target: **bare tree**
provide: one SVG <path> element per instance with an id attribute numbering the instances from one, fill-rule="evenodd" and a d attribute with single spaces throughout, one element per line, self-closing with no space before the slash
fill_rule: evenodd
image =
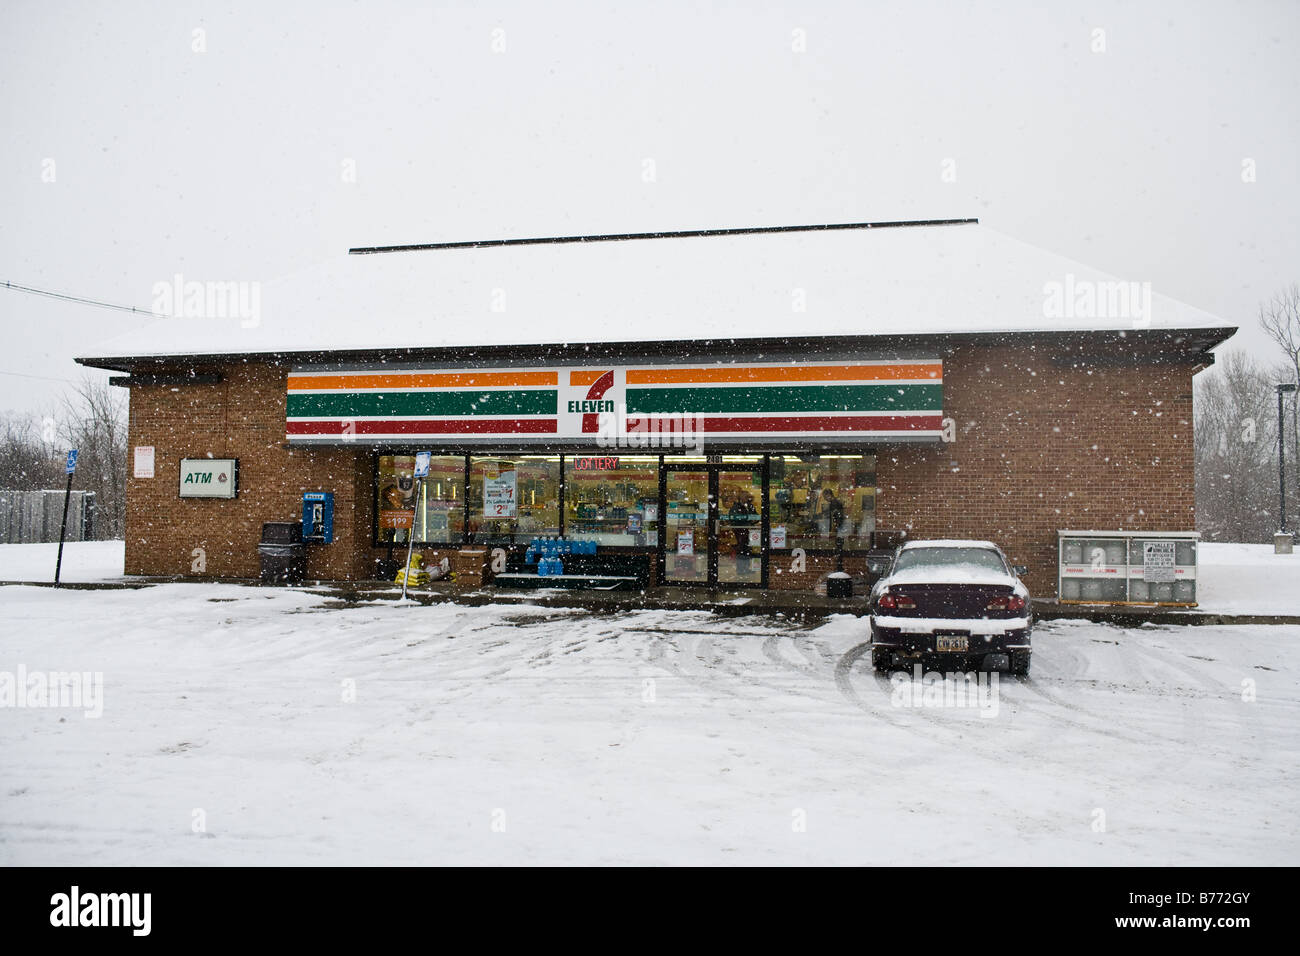
<path id="1" fill-rule="evenodd" d="M 1260 305 L 1259 320 L 1262 328 L 1277 345 L 1285 357 L 1286 365 L 1274 384 L 1285 382 L 1300 382 L 1300 283 L 1293 283 Z M 1288 476 L 1288 483 L 1295 489 L 1295 476 L 1300 474 L 1300 390 L 1290 393 L 1291 431 L 1293 446 L 1290 458 L 1296 474 Z"/>
<path id="2" fill-rule="evenodd" d="M 96 538 L 120 538 L 124 536 L 127 453 L 127 405 L 124 393 L 101 381 L 84 379 L 62 400 L 62 434 L 69 446 L 79 449 L 78 486 L 96 493 Z"/>
<path id="3" fill-rule="evenodd" d="M 1195 425 L 1196 491 L 1197 525 L 1207 540 L 1268 542 L 1278 524 L 1275 455 L 1277 432 L 1276 414 L 1273 407 L 1273 372 L 1241 351 L 1222 354 L 1214 369 L 1196 377 Z"/>
<path id="4" fill-rule="evenodd" d="M 0 489 L 22 491 L 58 488 L 60 476 L 58 460 L 56 424 L 51 416 L 42 420 L 29 416 L 6 416 L 0 419 Z"/>

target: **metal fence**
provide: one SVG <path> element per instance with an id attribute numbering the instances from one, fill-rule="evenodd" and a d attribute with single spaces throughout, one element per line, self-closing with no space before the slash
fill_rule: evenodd
<path id="1" fill-rule="evenodd" d="M 58 542 L 65 494 L 63 490 L 43 491 L 0 491 L 0 543 L 33 543 Z M 94 536 L 95 512 L 95 492 L 73 491 L 69 502 L 66 541 L 92 540 Z"/>

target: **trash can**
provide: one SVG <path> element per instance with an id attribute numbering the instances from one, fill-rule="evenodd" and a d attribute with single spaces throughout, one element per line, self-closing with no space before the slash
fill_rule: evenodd
<path id="1" fill-rule="evenodd" d="M 826 594 L 828 598 L 837 599 L 846 599 L 852 597 L 853 589 L 851 576 L 843 571 L 836 571 L 828 575 L 826 582 Z"/>
<path id="2" fill-rule="evenodd" d="M 261 568 L 260 581 L 264 584 L 300 583 L 306 577 L 306 549 L 302 539 L 302 525 L 297 522 L 269 522 L 263 524 L 261 539 L 258 548 Z"/>
<path id="3" fill-rule="evenodd" d="M 853 588 L 851 576 L 844 571 L 843 538 L 837 534 L 836 541 L 836 570 L 827 577 L 826 584 L 826 597 L 833 599 L 846 599 L 851 597 Z"/>

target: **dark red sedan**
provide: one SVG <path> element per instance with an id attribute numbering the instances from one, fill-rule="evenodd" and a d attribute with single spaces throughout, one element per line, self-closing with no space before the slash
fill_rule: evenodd
<path id="1" fill-rule="evenodd" d="M 993 542 L 973 540 L 909 541 L 896 550 L 890 570 L 876 582 L 871 594 L 872 660 L 877 671 L 914 663 L 949 665 L 955 668 L 1007 669 L 1014 675 L 1027 675 L 1030 670 L 1032 617 L 1029 592 L 1018 576 L 1026 569 L 1010 566 L 1003 552 Z"/>

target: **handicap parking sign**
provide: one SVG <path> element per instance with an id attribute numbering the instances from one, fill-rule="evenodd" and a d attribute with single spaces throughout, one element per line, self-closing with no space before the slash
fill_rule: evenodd
<path id="1" fill-rule="evenodd" d="M 72 475 L 75 471 L 78 457 L 78 449 L 72 449 L 67 453 L 66 472 L 68 475 Z"/>

